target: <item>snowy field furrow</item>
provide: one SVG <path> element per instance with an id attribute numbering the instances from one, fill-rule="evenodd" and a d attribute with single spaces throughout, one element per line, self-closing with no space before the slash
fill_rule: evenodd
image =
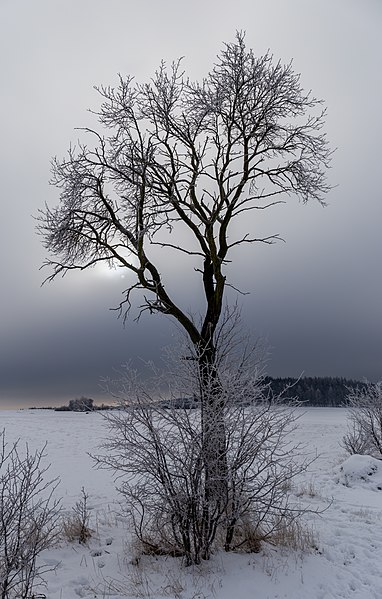
<path id="1" fill-rule="evenodd" d="M 18 439 L 37 450 L 47 441 L 46 463 L 52 463 L 48 474 L 61 480 L 57 493 L 62 499 L 63 507 L 68 513 L 79 498 L 83 486 L 89 495 L 93 536 L 85 546 L 63 540 L 57 548 L 47 551 L 41 557 L 55 569 L 46 575 L 47 589 L 41 589 L 48 599 L 119 599 L 123 598 L 230 599 L 380 599 L 382 595 L 382 489 L 382 470 L 378 469 L 375 474 L 363 476 L 361 471 L 340 470 L 347 457 L 340 443 L 346 428 L 346 409 L 309 408 L 303 411 L 294 435 L 306 446 L 305 452 L 318 457 L 294 484 L 292 491 L 296 501 L 313 510 L 305 516 L 305 525 L 312 533 L 312 547 L 304 553 L 292 549 L 265 545 L 259 554 L 216 554 L 210 562 L 187 570 L 174 558 L 138 557 L 119 506 L 119 498 L 110 472 L 95 469 L 89 453 L 96 453 L 107 432 L 104 419 L 100 413 L 89 414 L 35 410 L 0 411 L 0 428 L 5 428 L 8 443 Z"/>

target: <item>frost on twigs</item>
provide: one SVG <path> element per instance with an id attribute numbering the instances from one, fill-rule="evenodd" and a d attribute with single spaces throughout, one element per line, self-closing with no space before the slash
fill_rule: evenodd
<path id="1" fill-rule="evenodd" d="M 368 454 L 378 459 L 382 459 L 382 381 L 375 383 L 367 382 L 355 389 L 350 390 L 347 398 L 349 409 L 349 429 L 342 441 L 342 445 L 349 454 L 359 454 L 364 455 Z"/>
<path id="2" fill-rule="evenodd" d="M 212 418 L 198 399 L 200 391 L 199 371 L 193 360 L 180 360 L 171 377 L 167 368 L 166 380 L 171 380 L 165 394 L 159 383 L 156 393 L 138 380 L 136 373 L 126 370 L 120 383 L 120 410 L 107 415 L 110 435 L 103 445 L 104 453 L 96 458 L 99 466 L 113 470 L 129 516 L 143 552 L 158 555 L 182 556 L 186 564 L 198 563 L 220 547 L 228 551 L 259 551 L 262 541 L 273 538 L 299 518 L 302 510 L 291 502 L 287 489 L 291 480 L 306 468 L 308 461 L 301 456 L 301 447 L 290 439 L 290 433 L 295 429 L 297 416 L 294 403 L 287 404 L 282 397 L 272 397 L 269 387 L 264 384 L 260 365 L 255 363 L 251 351 L 236 361 L 232 351 L 223 355 L 218 365 L 220 410 L 215 422 L 209 422 L 210 440 L 203 437 L 203 418 Z M 224 439 L 224 460 L 217 461 L 211 453 L 214 447 L 220 450 L 222 434 Z M 212 473 L 221 477 L 213 487 L 215 495 L 211 495 L 208 477 Z M 222 470 L 215 471 L 207 467 L 209 461 L 224 466 Z M 194 409 L 186 401 L 183 407 L 179 399 L 192 396 Z M 202 392 L 206 394 L 206 383 L 204 379 Z M 212 383 L 216 394 L 216 377 Z M 214 434 L 220 442 L 214 444 Z"/>
<path id="3" fill-rule="evenodd" d="M 44 449 L 32 452 L 27 447 L 20 447 L 19 441 L 10 445 L 6 443 L 4 430 L 0 435 L 0 595 L 2 599 L 26 599 L 31 596 L 36 586 L 44 583 L 44 574 L 52 569 L 50 565 L 44 565 L 44 561 L 40 559 L 40 554 L 57 541 L 59 530 L 59 501 L 53 498 L 57 483 L 57 479 L 45 481 L 45 475 L 49 467 L 43 465 Z"/>

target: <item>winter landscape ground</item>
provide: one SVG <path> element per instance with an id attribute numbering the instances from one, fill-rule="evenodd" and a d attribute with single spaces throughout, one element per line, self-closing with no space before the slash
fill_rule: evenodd
<path id="1" fill-rule="evenodd" d="M 39 590 L 49 599 L 119 599 L 123 598 L 234 599 L 378 599 L 382 597 L 382 463 L 355 456 L 349 459 L 340 445 L 346 426 L 347 409 L 339 408 L 303 408 L 295 435 L 306 445 L 306 451 L 318 456 L 307 472 L 296 481 L 292 490 L 296 502 L 313 509 L 304 516 L 306 551 L 266 544 L 258 554 L 216 554 L 212 560 L 197 567 L 184 568 L 178 559 L 165 557 L 155 558 L 137 554 L 119 504 L 120 499 L 110 472 L 95 469 L 88 452 L 95 452 L 107 433 L 105 420 L 100 413 L 77 413 L 40 410 L 0 411 L 0 426 L 6 430 L 7 442 L 19 439 L 35 450 L 47 442 L 46 463 L 51 463 L 50 477 L 59 476 L 61 481 L 56 493 L 62 497 L 62 508 L 69 514 L 81 495 L 82 486 L 88 494 L 93 534 L 87 545 L 67 542 L 63 537 L 58 547 L 44 552 L 41 558 L 55 569 L 46 574 L 47 587 Z"/>

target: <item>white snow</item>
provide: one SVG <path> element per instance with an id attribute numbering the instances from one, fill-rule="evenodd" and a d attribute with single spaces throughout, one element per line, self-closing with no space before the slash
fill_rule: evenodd
<path id="1" fill-rule="evenodd" d="M 317 458 L 292 489 L 296 501 L 313 509 L 305 517 L 305 525 L 314 535 L 313 547 L 305 552 L 267 545 L 257 554 L 216 554 L 211 561 L 194 568 L 183 568 L 178 559 L 145 557 L 138 560 L 124 518 L 120 515 L 119 498 L 110 472 L 95 469 L 89 453 L 96 453 L 99 444 L 107 433 L 101 413 L 74 413 L 33 410 L 0 412 L 0 429 L 5 428 L 8 442 L 19 438 L 37 450 L 47 441 L 47 462 L 51 463 L 50 475 L 62 478 L 58 491 L 67 512 L 79 500 L 82 485 L 89 495 L 93 536 L 87 546 L 62 541 L 59 547 L 46 551 L 42 558 L 57 569 L 46 575 L 47 588 L 41 590 L 50 599 L 123 599 L 127 598 L 226 599 L 382 599 L 382 489 L 382 462 L 367 456 L 347 456 L 339 444 L 346 429 L 346 410 L 338 408 L 309 408 L 304 411 L 295 434 Z"/>
<path id="2" fill-rule="evenodd" d="M 359 487 L 371 489 L 377 491 L 382 491 L 382 461 L 368 455 L 353 455 L 344 461 L 338 469 L 338 481 L 343 484 L 355 488 Z"/>

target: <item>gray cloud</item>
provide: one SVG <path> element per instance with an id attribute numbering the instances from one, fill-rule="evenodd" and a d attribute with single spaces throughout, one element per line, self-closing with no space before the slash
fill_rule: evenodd
<path id="1" fill-rule="evenodd" d="M 125 330 L 108 308 L 118 303 L 125 283 L 116 273 L 110 276 L 97 271 L 68 277 L 40 289 L 43 273 L 38 270 L 45 256 L 31 217 L 47 202 L 52 205 L 58 200 L 57 190 L 48 186 L 50 157 L 64 154 L 70 142 L 78 138 L 77 126 L 94 125 L 94 118 L 85 109 L 99 105 L 93 84 L 115 84 L 117 72 L 135 74 L 138 80 L 150 77 L 162 57 L 169 60 L 185 55 L 184 65 L 192 77 L 203 77 L 223 43 L 232 39 L 236 29 L 247 29 L 247 43 L 259 54 L 269 49 L 285 63 L 292 59 L 305 87 L 326 100 L 328 110 L 327 131 L 333 146 L 337 147 L 330 178 L 336 186 L 328 197 L 328 209 L 312 204 L 303 207 L 293 200 L 253 220 L 253 229 L 265 234 L 279 233 L 287 242 L 268 247 L 258 246 L 236 254 L 230 273 L 233 283 L 251 294 L 242 298 L 246 326 L 256 335 L 266 337 L 273 350 L 268 370 L 275 375 L 323 375 L 380 378 L 382 358 L 381 327 L 382 283 L 380 275 L 381 238 L 380 227 L 382 212 L 379 195 L 379 143 L 381 135 L 380 103 L 382 80 L 380 65 L 382 8 L 378 1 L 326 0 L 316 3 L 299 0 L 263 2 L 248 0 L 182 3 L 170 0 L 132 5 L 121 0 L 106 3 L 99 0 L 16 2 L 2 1 L 0 8 L 1 145 L 0 150 L 1 177 L 0 270 L 1 292 L 0 331 L 0 406 L 18 401 L 61 400 L 83 393 L 102 396 L 98 386 L 99 376 L 111 374 L 123 361 L 156 358 L 162 346 L 173 343 L 174 328 L 167 319 L 144 317 L 139 325 L 129 321 Z M 196 275 L 184 280 L 185 263 L 181 260 L 162 265 L 169 270 L 171 288 L 185 307 L 197 312 L 201 299 Z"/>

